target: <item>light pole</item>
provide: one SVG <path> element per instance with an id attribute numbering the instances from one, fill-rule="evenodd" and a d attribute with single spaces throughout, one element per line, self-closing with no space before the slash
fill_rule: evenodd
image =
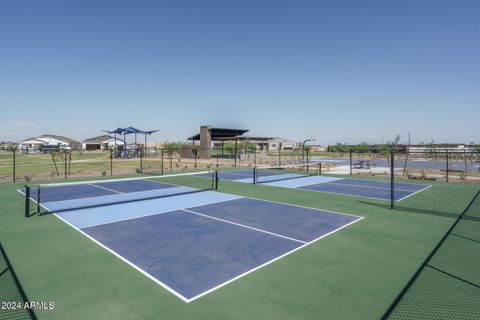
<path id="1" fill-rule="evenodd" d="M 303 141 L 302 146 L 302 160 L 304 160 L 305 146 L 306 142 L 312 141 L 311 139 L 307 139 Z"/>

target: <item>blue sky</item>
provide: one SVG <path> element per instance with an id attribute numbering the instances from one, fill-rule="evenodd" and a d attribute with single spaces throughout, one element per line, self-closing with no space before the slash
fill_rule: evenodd
<path id="1" fill-rule="evenodd" d="M 279 136 L 299 141 L 315 135 L 321 144 L 388 141 L 399 133 L 404 140 L 411 131 L 412 141 L 463 142 L 479 142 L 480 96 L 480 2 L 464 0 L 450 1 L 299 1 L 207 1 L 19 1 L 0 2 L 0 102 L 2 121 L 0 139 L 16 140 L 43 133 L 56 133 L 80 139 L 100 134 L 100 130 L 131 125 L 146 129 L 162 129 L 154 140 L 182 140 L 198 131 L 200 124 L 251 129 L 250 135 Z"/>

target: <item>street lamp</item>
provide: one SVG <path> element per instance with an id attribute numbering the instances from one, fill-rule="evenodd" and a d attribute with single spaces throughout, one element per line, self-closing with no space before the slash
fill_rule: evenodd
<path id="1" fill-rule="evenodd" d="M 305 146 L 306 142 L 312 141 L 313 142 L 317 140 L 313 137 L 309 138 L 311 139 L 307 139 L 303 141 L 302 146 L 302 160 L 304 160 L 305 156 L 304 157 L 305 150 Z"/>

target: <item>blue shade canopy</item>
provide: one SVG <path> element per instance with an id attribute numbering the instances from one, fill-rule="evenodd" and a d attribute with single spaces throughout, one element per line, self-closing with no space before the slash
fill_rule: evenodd
<path id="1" fill-rule="evenodd" d="M 146 131 L 135 128 L 131 126 L 124 128 L 118 128 L 114 130 L 110 131 L 111 130 L 101 130 L 110 134 L 141 134 L 150 135 L 160 130 L 156 130 Z"/>

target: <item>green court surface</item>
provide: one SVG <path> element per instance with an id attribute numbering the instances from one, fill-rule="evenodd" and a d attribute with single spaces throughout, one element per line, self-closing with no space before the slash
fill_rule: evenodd
<path id="1" fill-rule="evenodd" d="M 434 182 L 432 188 L 411 197 L 392 211 L 384 201 L 260 185 L 221 181 L 219 192 L 287 203 L 362 216 L 364 219 L 274 262 L 190 303 L 184 302 L 145 276 L 52 215 L 36 216 L 25 219 L 23 198 L 16 190 L 21 184 L 0 184 L 0 240 L 29 299 L 35 301 L 54 302 L 54 310 L 35 310 L 38 319 L 266 319 L 380 319 L 415 273 L 462 212 L 466 209 L 478 190 L 478 185 L 448 185 Z M 458 237 L 449 243 L 455 253 L 455 261 L 466 261 L 470 268 L 476 268 L 478 256 L 474 249 L 464 250 Z M 422 308 L 442 308 L 435 295 L 422 295 Z M 467 296 L 474 301 L 480 296 L 478 287 L 470 287 Z M 436 279 L 435 270 L 420 276 L 419 281 L 427 281 L 428 276 Z M 473 236 L 469 220 L 458 225 Z M 455 288 L 458 295 L 458 283 L 445 280 L 446 289 Z M 469 319 L 468 306 L 464 306 L 465 318 Z M 462 195 L 452 201 L 451 193 Z M 405 319 L 393 313 L 394 318 Z"/>

